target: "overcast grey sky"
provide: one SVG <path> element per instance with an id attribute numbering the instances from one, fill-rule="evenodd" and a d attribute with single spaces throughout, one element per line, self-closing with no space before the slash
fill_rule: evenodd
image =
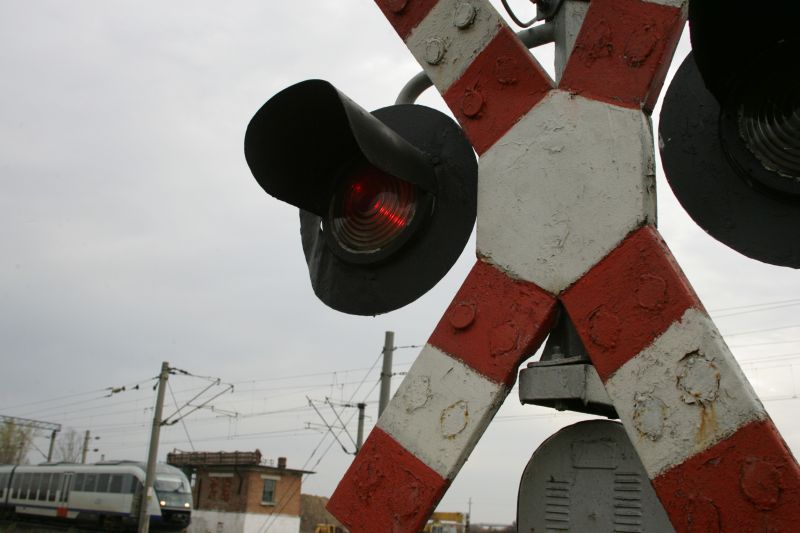
<path id="1" fill-rule="evenodd" d="M 241 1 L 227 4 L 205 0 L 159 2 L 4 0 L 0 2 L 0 209 L 0 414 L 57 422 L 101 437 L 91 458 L 145 458 L 154 396 L 151 386 L 163 360 L 195 374 L 235 383 L 235 391 L 214 401 L 215 411 L 203 410 L 162 432 L 161 458 L 170 450 L 260 450 L 268 457 L 287 456 L 291 467 L 313 467 L 318 473 L 306 480 L 303 491 L 329 496 L 351 459 L 318 430 L 319 419 L 304 397 L 377 401 L 377 362 L 385 330 L 395 330 L 399 346 L 423 344 L 474 261 L 474 239 L 450 274 L 432 291 L 404 309 L 376 318 L 350 317 L 328 309 L 312 295 L 302 254 L 297 211 L 264 194 L 250 175 L 243 156 L 243 134 L 251 115 L 274 93 L 305 78 L 326 78 L 368 110 L 388 105 L 419 67 L 371 0 Z M 659 218 L 661 231 L 796 455 L 800 449 L 800 425 L 796 419 L 800 356 L 800 272 L 751 261 L 711 239 L 686 216 L 659 175 Z M 443 510 L 465 510 L 470 497 L 475 522 L 512 522 L 519 476 L 536 445 L 558 428 L 579 420 L 579 416 L 519 405 L 515 389 L 442 502 Z M 178 402 L 189 400 L 207 382 L 199 378 L 173 377 L 170 386 Z M 395 353 L 395 373 L 407 370 L 419 349 L 407 348 Z M 102 388 L 145 383 L 143 388 L 106 397 Z M 443 109 L 440 97 L 430 90 L 421 102 Z M 689 48 L 685 34 L 677 55 L 684 56 Z M 375 422 L 376 405 L 371 402 L 369 426 Z"/>

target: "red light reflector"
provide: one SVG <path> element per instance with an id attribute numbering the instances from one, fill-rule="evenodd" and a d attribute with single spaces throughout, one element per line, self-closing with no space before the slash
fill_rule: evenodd
<path id="1" fill-rule="evenodd" d="M 364 164 L 340 183 L 332 199 L 330 210 L 330 230 L 338 244 L 347 251 L 353 253 L 373 253 L 383 250 L 395 242 L 412 221 L 416 213 L 419 194 L 415 185 L 392 176 L 371 165 Z"/>

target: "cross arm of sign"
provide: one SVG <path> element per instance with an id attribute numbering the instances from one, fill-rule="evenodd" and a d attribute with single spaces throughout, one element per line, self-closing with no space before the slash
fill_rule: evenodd
<path id="1" fill-rule="evenodd" d="M 552 80 L 486 0 L 374 0 L 450 106 L 478 154 L 478 260 L 327 506 L 354 533 L 381 531 L 407 533 L 420 531 L 511 389 L 520 363 L 537 349 L 552 327 L 559 300 L 572 320 L 676 530 L 734 523 L 740 530 L 756 530 L 764 511 L 775 528 L 789 530 L 799 521 L 800 470 L 655 227 L 654 148 L 649 118 L 686 19 L 685 0 L 592 0 L 562 77 Z"/>

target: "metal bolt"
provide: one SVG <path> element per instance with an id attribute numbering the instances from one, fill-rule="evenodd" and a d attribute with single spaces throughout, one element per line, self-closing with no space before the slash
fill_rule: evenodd
<path id="1" fill-rule="evenodd" d="M 385 0 L 386 7 L 393 13 L 398 14 L 404 10 L 408 4 L 408 0 Z"/>
<path id="2" fill-rule="evenodd" d="M 777 467 L 759 458 L 749 458 L 742 468 L 740 480 L 740 485 L 745 496 L 757 509 L 767 511 L 777 507 L 781 500 L 781 474 Z"/>
<path id="3" fill-rule="evenodd" d="M 467 89 L 461 101 L 461 109 L 465 116 L 471 118 L 477 117 L 483 108 L 484 104 L 484 99 L 481 93 L 476 89 Z"/>
<path id="4" fill-rule="evenodd" d="M 682 400 L 687 404 L 707 405 L 713 402 L 718 398 L 721 375 L 719 368 L 711 361 L 707 359 L 697 350 L 686 355 L 679 363 L 676 370 L 677 386 L 681 393 Z"/>
<path id="5" fill-rule="evenodd" d="M 515 325 L 511 323 L 506 323 L 495 327 L 491 332 L 490 337 L 490 354 L 494 357 L 503 355 L 517 348 L 519 340 L 519 332 Z"/>
<path id="6" fill-rule="evenodd" d="M 467 2 L 460 2 L 455 9 L 453 22 L 456 27 L 460 29 L 465 29 L 469 27 L 474 23 L 477 13 L 476 8 L 471 4 Z"/>
<path id="7" fill-rule="evenodd" d="M 432 38 L 427 41 L 425 51 L 425 61 L 431 65 L 437 65 L 443 60 L 446 50 L 445 42 L 441 39 L 437 38 Z"/>
<path id="8" fill-rule="evenodd" d="M 464 302 L 459 302 L 450 312 L 448 318 L 451 325 L 457 329 L 464 329 L 470 326 L 474 322 L 476 314 L 476 307 L 474 303 Z"/>
<path id="9" fill-rule="evenodd" d="M 660 439 L 664 432 L 667 415 L 667 407 L 665 403 L 658 398 L 645 394 L 636 396 L 633 417 L 633 423 L 638 432 L 652 441 L 656 441 Z"/>
<path id="10" fill-rule="evenodd" d="M 601 307 L 593 311 L 589 318 L 589 322 L 588 327 L 590 340 L 596 345 L 606 349 L 611 349 L 615 348 L 619 339 L 622 328 L 622 323 L 618 316 L 613 312 Z"/>
<path id="11" fill-rule="evenodd" d="M 410 380 L 402 398 L 404 402 L 406 412 L 411 413 L 426 406 L 433 396 L 433 393 L 430 386 L 430 378 L 427 376 L 416 376 L 410 379 Z"/>
<path id="12" fill-rule="evenodd" d="M 638 303 L 643 308 L 656 311 L 662 309 L 668 301 L 667 282 L 661 277 L 649 274 L 644 274 L 639 279 L 635 291 Z"/>
<path id="13" fill-rule="evenodd" d="M 441 411 L 440 419 L 440 428 L 443 436 L 448 439 L 453 439 L 467 427 L 469 420 L 469 415 L 468 402 L 460 400 Z"/>

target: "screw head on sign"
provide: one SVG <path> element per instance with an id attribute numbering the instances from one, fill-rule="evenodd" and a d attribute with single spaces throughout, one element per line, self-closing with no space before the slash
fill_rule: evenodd
<path id="1" fill-rule="evenodd" d="M 453 22 L 456 27 L 460 29 L 465 29 L 469 27 L 474 23 L 477 13 L 476 8 L 471 4 L 467 2 L 460 2 L 455 9 Z"/>
<path id="2" fill-rule="evenodd" d="M 496 357 L 501 356 L 517 348 L 519 339 L 519 331 L 516 326 L 511 323 L 506 323 L 497 326 L 490 332 L 490 353 L 492 357 Z"/>
<path id="3" fill-rule="evenodd" d="M 477 117 L 483 108 L 484 104 L 484 99 L 481 93 L 476 89 L 467 89 L 461 101 L 461 109 L 465 116 L 469 118 L 473 118 Z"/>
<path id="4" fill-rule="evenodd" d="M 431 65 L 438 65 L 443 60 L 446 50 L 445 42 L 439 38 L 433 38 L 426 41 L 425 56 L 425 61 Z"/>
<path id="5" fill-rule="evenodd" d="M 459 330 L 467 328 L 474 322 L 476 314 L 476 308 L 475 304 L 467 302 L 460 302 L 450 311 L 448 318 L 450 323 L 454 328 Z"/>
<path id="6" fill-rule="evenodd" d="M 408 0 L 385 0 L 385 3 L 388 9 L 393 13 L 398 14 L 402 12 L 406 7 L 408 3 Z"/>

